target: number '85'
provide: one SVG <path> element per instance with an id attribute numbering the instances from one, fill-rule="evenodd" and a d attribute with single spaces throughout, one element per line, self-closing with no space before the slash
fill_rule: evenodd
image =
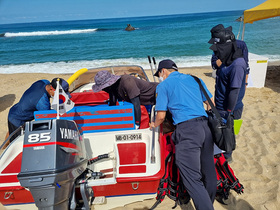
<path id="1" fill-rule="evenodd" d="M 51 139 L 50 134 L 52 133 L 48 132 L 47 133 L 43 133 L 31 134 L 28 136 L 28 142 L 32 143 L 37 142 L 43 142 L 50 141 Z"/>

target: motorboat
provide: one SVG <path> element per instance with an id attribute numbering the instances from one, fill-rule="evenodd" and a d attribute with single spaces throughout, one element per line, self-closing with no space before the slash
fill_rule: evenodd
<path id="1" fill-rule="evenodd" d="M 92 87 L 96 73 L 102 70 L 106 70 L 116 75 L 128 74 L 142 80 L 150 81 L 142 67 L 135 65 L 123 65 L 77 70 L 67 81 L 70 86 L 71 100 L 76 104 L 72 109 L 61 115 L 55 110 L 34 111 L 35 120 L 27 122 L 7 138 L 1 147 L 16 134 L 15 139 L 5 148 L 0 157 L 0 202 L 8 209 L 88 209 L 106 210 L 123 206 L 127 204 L 148 199 L 156 198 L 162 178 L 166 175 L 166 164 L 169 159 L 167 154 L 168 148 L 167 143 L 171 138 L 172 131 L 165 124 L 153 129 L 149 129 L 149 124 L 155 117 L 156 113 L 153 106 L 141 106 L 141 122 L 139 130 L 135 128 L 134 108 L 132 104 L 121 100 L 114 106 L 109 106 L 109 94 L 103 91 L 96 93 L 92 91 Z M 227 186 L 227 190 L 233 189 L 239 193 L 243 193 L 243 187 L 236 178 L 231 176 L 217 179 L 217 188 Z M 228 185 L 229 180 L 232 185 Z"/>
<path id="2" fill-rule="evenodd" d="M 108 209 L 134 202 L 155 197 L 160 180 L 164 173 L 164 157 L 162 153 L 165 146 L 160 140 L 163 136 L 160 129 L 150 130 L 149 121 L 154 114 L 153 109 L 141 105 L 142 116 L 140 129 L 135 129 L 134 109 L 132 104 L 127 102 L 120 102 L 115 106 L 108 106 L 109 95 L 103 91 L 96 93 L 92 91 L 95 75 L 98 71 L 107 70 L 116 75 L 130 74 L 140 79 L 149 80 L 144 70 L 139 66 L 111 66 L 107 67 L 79 70 L 68 79 L 70 85 L 71 99 L 75 104 L 73 109 L 57 118 L 57 112 L 53 110 L 38 111 L 34 113 L 35 120 L 26 123 L 19 136 L 11 142 L 1 155 L 0 160 L 0 201 L 6 208 L 51 209 L 77 209 L 78 207 L 88 209 L 93 202 L 94 209 Z"/>

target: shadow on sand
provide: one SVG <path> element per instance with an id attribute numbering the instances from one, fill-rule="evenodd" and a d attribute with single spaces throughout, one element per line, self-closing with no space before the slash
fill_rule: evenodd
<path id="1" fill-rule="evenodd" d="M 267 71 L 265 81 L 265 87 L 269 88 L 276 92 L 279 92 L 280 94 L 280 82 L 279 84 L 280 78 L 280 66 L 276 66 L 278 65 L 274 66 L 269 66 L 267 67 Z M 204 73 L 204 75 L 208 77 L 212 77 L 212 73 Z"/>
<path id="2" fill-rule="evenodd" d="M 204 75 L 208 77 L 212 77 L 212 73 L 204 73 Z"/>
<path id="3" fill-rule="evenodd" d="M 265 87 L 269 88 L 276 92 L 280 92 L 280 82 L 279 84 L 280 76 L 280 66 L 268 66 L 267 69 L 267 71 L 265 83 Z"/>
<path id="4" fill-rule="evenodd" d="M 15 98 L 15 94 L 7 94 L 9 95 L 5 95 L 1 97 L 0 98 L 0 112 L 1 112 L 8 108 L 12 106 L 14 102 L 16 97 Z"/>
<path id="5" fill-rule="evenodd" d="M 232 210 L 240 209 L 245 210 L 254 210 L 254 208 L 246 201 L 242 199 L 238 199 L 238 201 L 235 196 L 234 196 L 230 193 L 229 197 L 225 202 L 226 205 L 224 205 L 220 204 L 225 208 L 223 209 Z M 216 200 L 215 202 L 217 202 Z"/>

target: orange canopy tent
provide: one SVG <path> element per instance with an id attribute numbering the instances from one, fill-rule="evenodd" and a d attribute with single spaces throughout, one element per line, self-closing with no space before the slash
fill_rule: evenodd
<path id="1" fill-rule="evenodd" d="M 244 11 L 243 24 L 242 41 L 244 37 L 245 24 L 247 23 L 251 23 L 251 24 L 255 21 L 256 21 L 269 18 L 280 16 L 280 0 L 266 0 L 265 2 L 255 7 Z"/>

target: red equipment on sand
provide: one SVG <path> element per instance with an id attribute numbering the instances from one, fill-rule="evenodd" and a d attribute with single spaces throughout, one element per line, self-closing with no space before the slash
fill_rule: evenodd
<path id="1" fill-rule="evenodd" d="M 175 146 L 171 138 L 171 133 L 167 133 L 169 134 L 164 134 L 162 138 L 166 142 L 165 159 L 165 171 L 164 175 L 160 181 L 159 185 L 155 204 L 150 208 L 151 210 L 156 208 L 164 199 L 166 195 L 171 199 L 175 201 L 175 204 L 173 208 L 176 208 L 178 204 L 186 204 L 190 201 L 190 197 L 182 182 L 180 177 L 179 170 L 175 163 Z M 225 204 L 222 199 L 226 200 L 229 196 L 229 191 L 232 189 L 239 194 L 243 193 L 244 186 L 240 184 L 233 171 L 222 153 L 214 155 L 215 166 L 217 177 L 217 189 L 216 198 L 219 203 Z"/>
<path id="2" fill-rule="evenodd" d="M 164 199 L 166 195 L 171 199 L 175 201 L 175 205 L 172 209 L 176 208 L 178 204 L 182 204 L 183 203 L 185 204 L 189 202 L 190 198 L 189 194 L 188 193 L 184 187 L 183 183 L 181 182 L 181 178 L 179 173 L 179 169 L 177 167 L 175 163 L 175 146 L 172 140 L 171 139 L 171 134 L 173 133 L 167 133 L 169 134 L 164 134 L 162 139 L 166 141 L 165 162 L 165 171 L 164 175 L 160 181 L 158 189 L 157 197 L 156 198 L 157 200 L 154 205 L 150 208 L 151 210 L 156 208 Z"/>
<path id="3" fill-rule="evenodd" d="M 219 154 L 215 155 L 214 156 L 215 165 L 217 176 L 217 194 L 216 192 L 217 197 L 221 197 L 224 199 L 228 199 L 230 189 L 232 189 L 238 193 L 239 194 L 243 193 L 244 188 L 235 175 L 232 169 L 229 165 L 227 161 L 222 153 Z"/>

